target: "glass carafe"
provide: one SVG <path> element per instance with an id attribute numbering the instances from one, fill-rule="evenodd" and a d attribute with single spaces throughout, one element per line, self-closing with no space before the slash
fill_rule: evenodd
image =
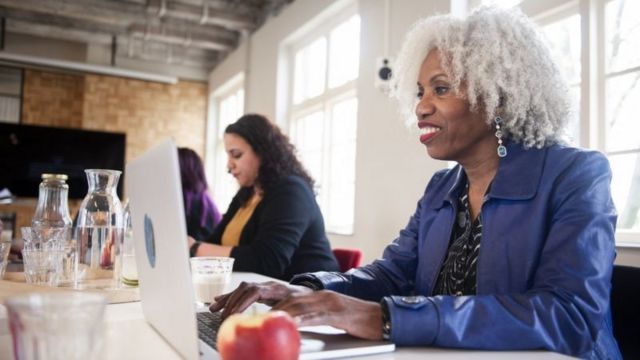
<path id="1" fill-rule="evenodd" d="M 77 256 L 78 260 L 77 275 L 78 280 L 76 286 L 82 288 L 87 284 L 87 280 L 93 280 L 112 276 L 114 280 L 113 285 L 118 288 L 119 284 L 121 259 L 118 259 L 121 249 L 124 231 L 123 207 L 116 192 L 117 185 L 121 172 L 116 170 L 94 169 L 86 169 L 88 184 L 88 193 L 82 202 L 78 213 L 77 226 Z"/>
<path id="2" fill-rule="evenodd" d="M 46 239 L 53 238 L 57 238 L 60 243 L 59 246 L 63 250 L 62 269 L 59 279 L 60 286 L 73 285 L 75 278 L 75 264 L 76 244 L 72 234 L 72 221 L 69 213 L 68 204 L 68 193 L 69 187 L 66 182 L 68 176 L 64 174 L 52 174 L 46 173 L 41 175 L 42 181 L 39 186 L 39 194 L 38 201 L 34 215 L 31 222 L 31 227 Z"/>

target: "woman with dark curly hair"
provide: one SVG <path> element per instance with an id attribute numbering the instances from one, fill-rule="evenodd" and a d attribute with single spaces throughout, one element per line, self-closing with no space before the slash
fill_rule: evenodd
<path id="1" fill-rule="evenodd" d="M 225 149 L 228 155 L 228 170 L 236 179 L 240 188 L 212 236 L 204 242 L 196 242 L 190 239 L 190 256 L 230 256 L 235 259 L 234 271 L 248 271 L 286 280 L 299 273 L 323 270 L 327 271 L 338 270 L 338 265 L 332 253 L 325 232 L 323 218 L 312 191 L 313 181 L 295 155 L 294 147 L 280 130 L 262 115 L 247 114 L 226 128 L 224 138 Z"/>

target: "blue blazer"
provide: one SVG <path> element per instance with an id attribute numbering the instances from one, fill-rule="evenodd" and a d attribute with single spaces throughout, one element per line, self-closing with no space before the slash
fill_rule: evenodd
<path id="1" fill-rule="evenodd" d="M 607 159 L 600 153 L 555 145 L 541 149 L 524 149 L 520 144 L 508 144 L 508 156 L 501 159 L 498 171 L 481 207 L 483 231 L 477 267 L 477 294 L 473 296 L 432 296 L 432 292 L 448 249 L 459 193 L 464 190 L 465 174 L 460 166 L 434 174 L 408 224 L 385 250 L 382 259 L 345 274 L 322 272 L 297 276 L 292 282 L 308 280 L 322 283 L 324 288 L 367 300 L 387 302 L 392 322 L 391 340 L 399 345 L 414 346 L 433 346 L 498 350 L 545 349 L 583 358 L 617 359 L 622 358 L 612 334 L 609 299 L 615 249 L 614 238 L 616 215 L 610 194 L 611 171 Z"/>

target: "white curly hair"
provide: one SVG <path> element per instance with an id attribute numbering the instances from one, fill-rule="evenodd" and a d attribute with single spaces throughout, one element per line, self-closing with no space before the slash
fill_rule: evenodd
<path id="1" fill-rule="evenodd" d="M 419 20 L 406 35 L 395 65 L 392 96 L 398 100 L 404 118 L 415 120 L 415 112 L 418 74 L 423 61 L 430 51 L 436 49 L 442 53 L 442 65 L 451 78 L 454 88 L 458 90 L 462 81 L 467 88 L 464 97 L 469 101 L 472 111 L 483 111 L 490 126 L 496 116 L 501 116 L 504 122 L 502 129 L 505 137 L 526 147 L 539 147 L 564 142 L 566 124 L 570 116 L 571 105 L 569 88 L 553 59 L 546 42 L 537 27 L 520 10 L 502 8 L 494 6 L 481 6 L 464 19 L 448 15 L 439 15 Z"/>

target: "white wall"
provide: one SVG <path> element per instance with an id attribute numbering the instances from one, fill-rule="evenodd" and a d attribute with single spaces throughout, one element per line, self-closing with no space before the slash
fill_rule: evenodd
<path id="1" fill-rule="evenodd" d="M 380 256 L 384 247 L 398 235 L 398 231 L 405 226 L 424 190 L 425 185 L 433 172 L 447 165 L 429 158 L 415 131 L 409 130 L 400 116 L 396 104 L 374 86 L 378 58 L 384 56 L 384 44 L 385 0 L 360 0 L 359 5 L 361 24 L 360 73 L 357 90 L 359 102 L 356 169 L 356 204 L 354 236 L 331 236 L 333 246 L 352 246 L 362 249 L 367 262 Z M 448 1 L 398 1 L 390 1 L 389 34 L 389 49 L 391 57 L 398 51 L 403 37 L 409 27 L 420 17 L 448 10 Z"/>
<path id="2" fill-rule="evenodd" d="M 384 44 L 385 0 L 359 0 L 358 4 L 362 27 L 361 36 L 360 75 L 357 86 L 359 100 L 356 169 L 356 203 L 354 236 L 329 235 L 333 247 L 355 247 L 363 250 L 365 263 L 380 256 L 384 247 L 397 236 L 399 230 L 405 226 L 429 178 L 436 170 L 444 168 L 447 164 L 430 159 L 415 134 L 405 127 L 403 120 L 399 118 L 396 104 L 373 86 L 377 58 L 384 56 Z M 280 125 L 286 120 L 275 117 L 278 112 L 276 94 L 277 82 L 278 52 L 283 40 L 328 7 L 339 6 L 343 0 L 297 0 L 283 10 L 279 16 L 271 19 L 209 75 L 210 93 L 240 72 L 245 72 L 245 111 L 265 114 Z M 392 59 L 399 49 L 403 35 L 418 18 L 437 13 L 449 12 L 449 2 L 434 0 L 389 0 L 389 48 Z M 640 249 L 619 249 L 617 262 L 640 266 Z"/>

